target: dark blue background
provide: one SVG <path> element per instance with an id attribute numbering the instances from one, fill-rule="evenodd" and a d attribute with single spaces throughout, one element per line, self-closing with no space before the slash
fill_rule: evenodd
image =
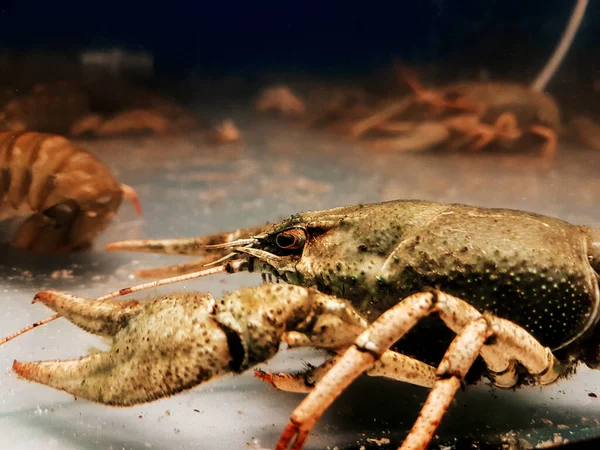
<path id="1" fill-rule="evenodd" d="M 470 56 L 484 65 L 512 61 L 545 62 L 561 35 L 575 2 L 571 0 L 438 0 L 379 2 L 222 1 L 218 2 L 188 1 L 68 1 L 35 0 L 3 1 L 0 10 L 0 45 L 8 49 L 31 50 L 73 50 L 119 46 L 133 50 L 147 50 L 154 54 L 158 69 L 184 73 L 192 69 L 234 72 L 279 69 L 310 71 L 341 71 L 389 65 L 394 57 L 409 62 L 443 60 Z M 591 0 L 583 26 L 578 35 L 571 55 L 595 55 L 594 48 L 600 44 L 600 1 Z"/>

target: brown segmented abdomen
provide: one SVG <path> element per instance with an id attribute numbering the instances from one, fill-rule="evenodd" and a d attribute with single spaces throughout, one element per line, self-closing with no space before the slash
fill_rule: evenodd
<path id="1" fill-rule="evenodd" d="M 116 213 L 123 198 L 123 189 L 104 164 L 90 153 L 77 146 L 64 137 L 36 132 L 0 132 L 0 219 L 33 213 L 20 228 L 15 237 L 15 245 L 36 251 L 51 252 L 55 250 L 68 250 L 88 245 L 93 238 L 107 226 Z"/>

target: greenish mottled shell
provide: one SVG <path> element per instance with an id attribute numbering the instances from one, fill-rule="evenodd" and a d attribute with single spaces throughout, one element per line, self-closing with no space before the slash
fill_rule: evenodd
<path id="1" fill-rule="evenodd" d="M 371 320 L 407 296 L 420 291 L 436 288 L 462 298 L 479 309 L 513 321 L 532 333 L 542 344 L 554 349 L 564 348 L 594 326 L 598 317 L 598 276 L 590 264 L 588 253 L 589 229 L 537 214 L 503 209 L 487 209 L 455 204 L 442 204 L 418 201 L 395 201 L 386 203 L 337 208 L 327 211 L 301 213 L 279 224 L 278 229 L 300 226 L 309 230 L 309 238 L 297 267 L 300 277 L 298 283 L 347 299 Z M 442 341 L 448 340 L 437 321 L 429 319 L 417 330 L 398 344 L 400 348 L 407 347 L 422 350 L 424 359 L 440 352 L 432 350 L 440 343 L 430 337 L 432 326 Z M 425 348 L 431 343 L 431 353 Z"/>

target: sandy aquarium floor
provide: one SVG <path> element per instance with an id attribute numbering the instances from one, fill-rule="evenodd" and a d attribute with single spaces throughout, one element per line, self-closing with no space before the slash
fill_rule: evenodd
<path id="1" fill-rule="evenodd" d="M 304 210 L 394 199 L 422 199 L 531 210 L 578 223 L 600 226 L 600 154 L 563 145 L 555 163 L 549 167 L 534 155 L 416 153 L 412 154 L 374 153 L 335 136 L 311 132 L 271 119 L 259 119 L 243 112 L 233 116 L 244 137 L 244 143 L 218 147 L 210 146 L 201 134 L 174 137 L 83 141 L 84 145 L 108 164 L 123 182 L 136 187 L 145 211 L 139 218 L 128 203 L 123 205 L 117 220 L 98 240 L 92 252 L 67 256 L 35 258 L 2 246 L 0 256 L 1 291 L 0 336 L 9 333 L 49 314 L 42 305 L 30 305 L 34 294 L 41 289 L 60 289 L 93 298 L 136 282 L 130 274 L 135 269 L 183 262 L 187 258 L 104 252 L 105 243 L 120 239 L 188 236 L 218 232 L 270 221 Z M 112 408 L 81 401 L 59 391 L 19 380 L 10 371 L 12 360 L 71 359 L 105 343 L 59 319 L 0 348 L 0 446 L 13 449 L 62 449 L 99 450 L 273 448 L 291 413 L 303 396 L 279 392 L 254 378 L 251 372 L 235 377 L 227 377 L 165 400 L 129 408 Z M 600 375 L 582 367 L 571 380 L 546 388 L 526 388 L 514 393 L 495 390 L 485 385 L 470 388 L 458 394 L 440 428 L 432 447 L 469 448 L 474 443 L 480 448 L 498 448 L 503 441 L 528 445 L 600 435 Z M 411 426 L 428 392 L 424 389 L 364 376 L 351 386 L 320 421 L 308 441 L 306 449 L 396 448 Z M 166 287 L 159 291 L 207 290 L 217 297 L 228 290 L 260 283 L 259 275 L 224 275 Z M 317 353 L 296 351 L 282 353 L 270 364 L 261 367 L 272 369 L 300 369 L 304 362 L 317 362 L 323 357 Z M 157 294 L 157 290 L 141 293 L 143 299 Z"/>

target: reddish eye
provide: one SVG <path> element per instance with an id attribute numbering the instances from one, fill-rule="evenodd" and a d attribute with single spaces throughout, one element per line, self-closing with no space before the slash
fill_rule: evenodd
<path id="1" fill-rule="evenodd" d="M 276 240 L 276 244 L 281 248 L 289 250 L 293 250 L 302 248 L 305 244 L 306 240 L 306 234 L 304 230 L 300 228 L 296 228 L 287 230 L 277 235 Z"/>

